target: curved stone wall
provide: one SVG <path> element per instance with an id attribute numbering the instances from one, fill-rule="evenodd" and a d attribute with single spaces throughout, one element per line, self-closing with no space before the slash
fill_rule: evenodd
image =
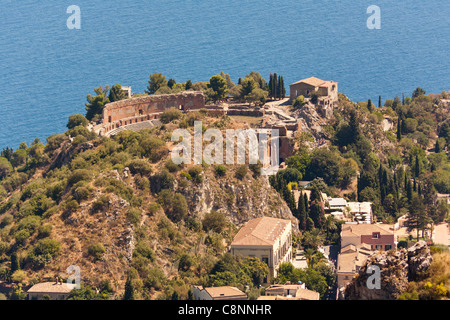
<path id="1" fill-rule="evenodd" d="M 128 99 L 106 104 L 103 111 L 103 118 L 100 127 L 96 131 L 103 135 L 112 130 L 122 126 L 140 122 L 159 118 L 160 114 L 170 108 L 174 107 L 182 111 L 205 108 L 205 98 L 203 92 L 199 91 L 187 91 L 175 94 L 153 95 Z"/>

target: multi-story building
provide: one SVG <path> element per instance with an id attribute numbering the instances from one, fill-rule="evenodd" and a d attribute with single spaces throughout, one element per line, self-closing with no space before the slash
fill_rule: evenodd
<path id="1" fill-rule="evenodd" d="M 277 270 L 279 265 L 284 262 L 290 262 L 292 258 L 292 224 L 290 220 L 281 219 L 269 217 L 260 217 L 249 221 L 242 227 L 236 235 L 231 245 L 231 253 L 235 255 L 239 255 L 259 258 L 269 266 L 269 278 L 277 277 Z"/>

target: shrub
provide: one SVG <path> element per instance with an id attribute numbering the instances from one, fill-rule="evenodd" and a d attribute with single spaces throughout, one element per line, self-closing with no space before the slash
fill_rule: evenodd
<path id="1" fill-rule="evenodd" d="M 9 251 L 10 247 L 9 243 L 1 241 L 0 242 L 0 256 Z"/>
<path id="2" fill-rule="evenodd" d="M 136 226 L 138 226 L 141 220 L 141 212 L 138 210 L 134 208 L 130 208 L 127 213 L 127 220 L 132 224 Z"/>
<path id="3" fill-rule="evenodd" d="M 140 146 L 142 148 L 142 152 L 143 156 L 147 157 L 153 162 L 157 162 L 163 158 L 167 153 L 168 155 L 168 150 L 166 146 L 165 145 L 165 141 L 157 137 L 151 136 L 147 138 L 146 138 L 141 141 Z"/>
<path id="4" fill-rule="evenodd" d="M 186 199 L 182 194 L 178 193 L 174 193 L 166 189 L 166 190 L 161 191 L 159 195 L 158 194 L 158 199 L 162 206 L 165 212 L 167 217 L 174 222 L 178 222 L 182 220 L 187 215 L 188 211 L 187 203 Z"/>
<path id="5" fill-rule="evenodd" d="M 18 230 L 26 230 L 31 233 L 32 233 L 39 228 L 41 222 L 41 218 L 38 216 L 34 215 L 30 215 L 23 218 L 18 222 L 17 226 Z"/>
<path id="6" fill-rule="evenodd" d="M 173 159 L 168 159 L 170 160 L 167 160 L 165 164 L 165 168 L 170 172 L 176 172 L 180 170 L 180 166 L 176 164 L 171 160 Z"/>
<path id="7" fill-rule="evenodd" d="M 213 210 L 212 211 L 206 214 L 205 215 L 203 221 L 202 220 L 203 229 L 208 232 L 213 231 L 217 233 L 221 233 L 226 226 L 227 225 L 227 221 L 223 213 Z"/>
<path id="8" fill-rule="evenodd" d="M 179 119 L 182 117 L 182 112 L 175 108 L 170 108 L 162 113 L 160 117 L 161 122 L 164 123 L 168 123 L 174 120 Z"/>
<path id="9" fill-rule="evenodd" d="M 174 177 L 165 169 L 161 170 L 161 171 L 150 177 L 150 187 L 152 192 L 155 193 L 159 193 L 161 190 L 166 189 L 172 189 L 174 180 Z"/>
<path id="10" fill-rule="evenodd" d="M 191 177 L 195 183 L 200 183 L 203 181 L 202 168 L 201 166 L 195 166 L 191 168 L 190 168 L 188 172 Z"/>
<path id="11" fill-rule="evenodd" d="M 217 165 L 216 167 L 215 165 L 215 172 L 217 176 L 222 177 L 226 175 L 227 168 L 225 166 L 221 165 Z"/>
<path id="12" fill-rule="evenodd" d="M 94 258 L 94 261 L 97 261 L 101 259 L 103 254 L 106 252 L 106 251 L 103 245 L 99 243 L 95 244 L 93 244 L 88 247 L 88 254 Z"/>
<path id="13" fill-rule="evenodd" d="M 160 208 L 159 204 L 157 203 L 150 203 L 149 206 L 148 211 L 148 215 L 151 216 L 152 216 L 157 213 L 157 212 Z"/>
<path id="14" fill-rule="evenodd" d="M 56 135 L 52 135 L 47 138 L 47 143 L 45 149 L 46 152 L 52 151 L 58 149 L 64 141 L 68 139 L 68 137 L 64 134 L 54 134 Z"/>
<path id="15" fill-rule="evenodd" d="M 93 212 L 105 211 L 109 209 L 109 204 L 110 200 L 109 196 L 105 195 L 100 195 L 97 200 L 93 202 L 92 207 Z"/>
<path id="16" fill-rule="evenodd" d="M 80 203 L 85 200 L 89 199 L 89 198 L 93 191 L 92 187 L 87 187 L 79 186 L 81 187 L 77 187 L 73 192 L 73 198 L 79 203 Z"/>
<path id="17" fill-rule="evenodd" d="M 30 237 L 30 233 L 26 230 L 21 230 L 15 233 L 15 239 L 17 244 L 23 245 L 26 239 L 28 239 Z"/>
<path id="18" fill-rule="evenodd" d="M 74 171 L 73 172 L 69 177 L 67 182 L 69 186 L 72 186 L 77 183 L 81 181 L 90 181 L 92 178 L 92 172 L 86 169 L 78 169 Z"/>
<path id="19" fill-rule="evenodd" d="M 178 271 L 179 270 L 184 271 L 188 271 L 194 264 L 195 261 L 191 255 L 185 253 L 185 254 L 182 255 L 179 261 Z"/>
<path id="20" fill-rule="evenodd" d="M 241 180 L 247 175 L 248 171 L 248 167 L 245 165 L 240 165 L 236 170 L 235 175 L 237 179 Z"/>
<path id="21" fill-rule="evenodd" d="M 304 96 L 302 95 L 298 96 L 294 101 L 293 106 L 295 108 L 299 108 L 306 104 L 308 102 L 304 100 Z"/>
<path id="22" fill-rule="evenodd" d="M 142 159 L 135 159 L 128 164 L 128 168 L 129 168 L 131 173 L 134 174 L 139 174 L 144 176 L 149 175 L 152 173 L 152 168 L 151 164 L 147 161 Z"/>
<path id="23" fill-rule="evenodd" d="M 60 244 L 58 241 L 49 238 L 45 238 L 38 241 L 36 245 L 30 253 L 29 252 L 28 260 L 33 266 L 37 268 L 41 268 L 50 263 L 53 259 L 55 257 L 59 254 L 61 249 Z"/>
<path id="24" fill-rule="evenodd" d="M 4 213 L 3 218 L 0 223 L 0 228 L 3 228 L 8 225 L 12 223 L 14 219 L 14 217 L 10 214 L 5 214 Z"/>
<path id="25" fill-rule="evenodd" d="M 153 262 L 155 258 L 155 254 L 151 247 L 148 245 L 142 242 L 139 242 L 136 246 L 133 253 L 133 257 L 140 256 L 145 258 Z"/>
<path id="26" fill-rule="evenodd" d="M 41 238 L 45 238 L 50 236 L 53 228 L 51 224 L 44 224 L 46 225 L 42 225 L 39 229 L 39 237 Z"/>
<path id="27" fill-rule="evenodd" d="M 77 114 L 69 116 L 67 126 L 68 129 L 72 129 L 78 126 L 82 126 L 84 127 L 88 125 L 89 121 L 81 114 Z"/>
<path id="28" fill-rule="evenodd" d="M 198 220 L 193 217 L 190 217 L 186 219 L 185 223 L 187 228 L 188 228 L 196 232 L 200 232 L 202 229 L 202 225 L 201 221 Z"/>

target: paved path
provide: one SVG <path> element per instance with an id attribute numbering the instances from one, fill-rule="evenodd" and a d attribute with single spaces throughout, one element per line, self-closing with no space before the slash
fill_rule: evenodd
<path id="1" fill-rule="evenodd" d="M 433 239 L 434 243 L 438 244 L 442 244 L 448 246 L 450 246 L 450 241 L 449 228 L 448 223 L 439 223 L 441 224 L 435 226 L 433 234 Z"/>

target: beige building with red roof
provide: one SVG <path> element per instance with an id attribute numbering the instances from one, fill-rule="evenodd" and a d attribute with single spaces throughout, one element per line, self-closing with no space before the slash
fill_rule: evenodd
<path id="1" fill-rule="evenodd" d="M 260 217 L 249 221 L 241 228 L 234 238 L 231 244 L 231 253 L 235 255 L 239 255 L 259 258 L 269 266 L 269 278 L 277 277 L 277 270 L 279 265 L 284 262 L 290 262 L 292 258 L 292 224 L 290 220 L 267 217 Z"/>
<path id="2" fill-rule="evenodd" d="M 362 223 L 358 224 L 348 223 L 342 225 L 341 236 L 341 250 L 338 256 L 337 263 L 337 282 L 339 288 L 343 288 L 346 284 L 350 282 L 359 271 L 360 267 L 365 263 L 369 255 L 378 250 L 388 250 L 396 248 L 396 244 L 393 225 L 381 224 L 372 224 Z"/>
<path id="3" fill-rule="evenodd" d="M 298 96 L 303 95 L 304 97 L 308 97 L 314 92 L 320 93 L 319 104 L 326 105 L 333 105 L 337 103 L 338 99 L 338 83 L 333 81 L 327 81 L 319 79 L 315 77 L 310 77 L 305 79 L 300 80 L 290 85 L 290 99 L 295 100 Z"/>

